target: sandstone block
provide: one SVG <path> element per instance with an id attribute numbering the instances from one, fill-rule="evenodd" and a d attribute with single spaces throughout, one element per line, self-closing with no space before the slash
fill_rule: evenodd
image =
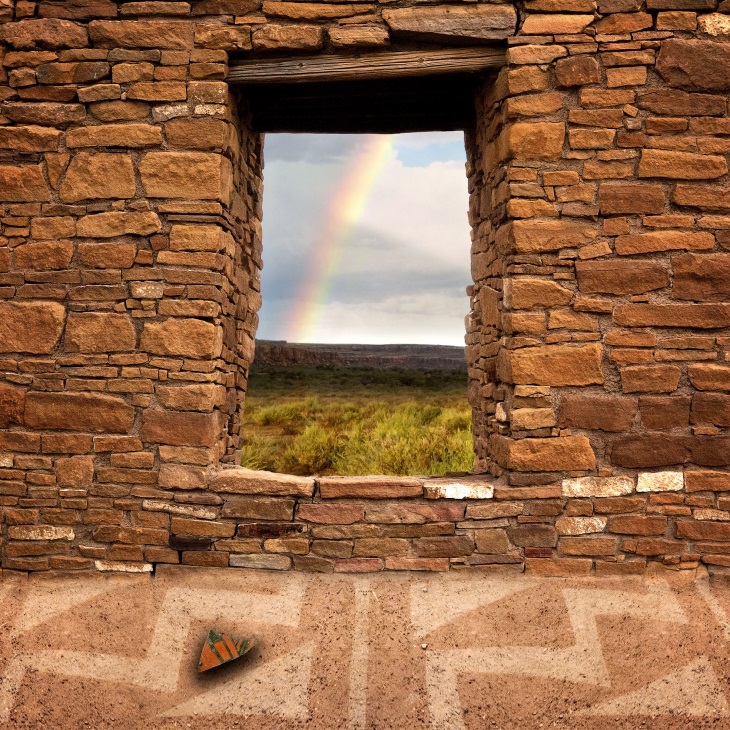
<path id="1" fill-rule="evenodd" d="M 416 541 L 416 552 L 419 557 L 435 558 L 442 557 L 458 557 L 472 554 L 474 551 L 474 542 L 472 538 L 465 536 L 427 537 L 421 538 Z"/>
<path id="2" fill-rule="evenodd" d="M 544 14 L 531 13 L 526 18 L 521 29 L 522 35 L 549 35 L 578 34 L 583 32 L 594 20 L 593 15 L 581 14 Z"/>
<path id="3" fill-rule="evenodd" d="M 202 383 L 198 384 L 173 386 L 163 385 L 158 385 L 156 389 L 157 399 L 163 407 L 172 410 L 211 412 L 219 401 L 219 387 L 209 383 Z"/>
<path id="4" fill-rule="evenodd" d="M 730 326 L 730 304 L 681 304 L 676 305 L 652 304 L 632 304 L 618 305 L 614 311 L 614 321 L 621 326 L 640 327 L 675 327 L 705 329 L 720 328 Z"/>
<path id="5" fill-rule="evenodd" d="M 75 537 L 75 531 L 70 527 L 61 527 L 40 524 L 38 525 L 21 525 L 8 527 L 8 538 L 16 540 L 73 540 Z"/>
<path id="6" fill-rule="evenodd" d="M 101 269 L 127 269 L 132 267 L 137 253 L 137 248 L 134 244 L 118 243 L 81 243 L 78 247 L 78 262 L 85 267 Z"/>
<path id="7" fill-rule="evenodd" d="M 506 531 L 502 529 L 490 529 L 486 530 L 475 530 L 476 548 L 477 552 L 484 554 L 504 554 L 510 551 L 511 547 Z"/>
<path id="8" fill-rule="evenodd" d="M 537 347 L 529 347 L 516 350 L 500 350 L 498 369 L 503 381 L 518 384 L 527 384 L 556 386 L 600 384 L 604 382 L 602 367 L 602 346 L 596 343 L 592 343 L 585 345 L 574 346 L 562 345 L 549 345 Z"/>
<path id="9" fill-rule="evenodd" d="M 620 534 L 641 535 L 649 536 L 650 535 L 664 535 L 667 527 L 667 518 L 660 515 L 617 515 L 610 518 L 608 527 L 609 531 Z"/>
<path id="10" fill-rule="evenodd" d="M 730 297 L 730 254 L 707 254 L 701 255 L 687 254 L 674 257 L 672 261 L 674 276 L 672 291 L 672 296 L 677 299 L 701 301 L 728 301 Z"/>
<path id="11" fill-rule="evenodd" d="M 74 104 L 51 102 L 9 102 L 1 105 L 0 109 L 4 115 L 18 123 L 32 125 L 38 125 L 56 127 L 83 120 L 86 115 L 85 107 L 81 104 Z"/>
<path id="12" fill-rule="evenodd" d="M 225 246 L 225 240 L 222 229 L 216 225 L 173 225 L 170 232 L 170 249 L 174 251 L 199 251 L 218 252 Z"/>
<path id="13" fill-rule="evenodd" d="M 643 12 L 631 12 L 629 13 L 614 13 L 597 22 L 595 27 L 597 32 L 603 34 L 614 34 L 631 33 L 653 27 L 653 19 L 651 14 Z"/>
<path id="14" fill-rule="evenodd" d="M 26 389 L 4 382 L 0 382 L 0 428 L 8 428 L 12 426 L 22 425 L 25 403 L 25 399 Z"/>
<path id="15" fill-rule="evenodd" d="M 497 239 L 498 247 L 502 253 L 531 253 L 549 251 L 554 251 L 564 248 L 575 248 L 590 243 L 596 238 L 597 230 L 594 224 L 568 220 L 516 220 L 499 230 Z"/>
<path id="16" fill-rule="evenodd" d="M 663 212 L 665 204 L 665 193 L 662 186 L 644 183 L 604 183 L 599 186 L 599 199 L 600 209 L 603 214 L 654 214 Z"/>
<path id="17" fill-rule="evenodd" d="M 679 471 L 668 471 L 666 472 L 643 472 L 638 475 L 637 487 L 636 492 L 654 492 L 681 491 L 684 487 L 684 479 L 683 472 Z"/>
<path id="18" fill-rule="evenodd" d="M 11 165 L 0 165 L 0 187 L 4 201 L 11 202 L 42 202 L 50 200 L 50 190 L 44 178 L 42 167 L 38 165 L 15 166 Z"/>
<path id="19" fill-rule="evenodd" d="M 674 428 L 685 428 L 689 425 L 690 405 L 690 398 L 686 396 L 673 396 L 669 397 L 653 396 L 643 396 L 640 400 L 641 419 L 642 425 L 651 430 L 668 430 Z"/>
<path id="20" fill-rule="evenodd" d="M 84 62 L 50 63 L 38 66 L 36 73 L 36 81 L 41 84 L 70 84 L 75 83 L 82 84 L 100 80 L 109 74 L 110 68 L 108 63 L 100 61 Z"/>
<path id="21" fill-rule="evenodd" d="M 513 408 L 510 414 L 510 421 L 513 431 L 538 429 L 543 428 L 549 428 L 556 425 L 556 419 L 554 414 L 552 408 Z"/>
<path id="22" fill-rule="evenodd" d="M 533 438 L 514 440 L 501 436 L 494 436 L 492 440 L 492 455 L 500 466 L 519 471 L 558 471 L 591 470 L 595 468 L 595 456 L 587 438 L 582 436 L 568 436 L 557 438 Z"/>
<path id="23" fill-rule="evenodd" d="M 111 212 L 82 216 L 77 222 L 77 233 L 78 237 L 103 238 L 109 238 L 127 235 L 147 236 L 162 230 L 160 221 L 156 213 L 150 211 L 141 213 L 112 211 Z"/>
<path id="24" fill-rule="evenodd" d="M 55 463 L 55 469 L 58 487 L 79 488 L 84 488 L 90 486 L 93 481 L 94 473 L 94 468 L 93 457 L 89 456 L 77 456 L 68 458 L 57 459 Z"/>
<path id="25" fill-rule="evenodd" d="M 720 491 L 730 491 L 730 472 L 726 472 L 702 470 L 689 470 L 685 472 L 685 484 L 687 492 Z"/>
<path id="26" fill-rule="evenodd" d="M 558 577 L 586 576 L 590 574 L 593 565 L 593 561 L 589 559 L 572 558 L 525 558 L 525 568 L 528 575 L 533 576 Z"/>
<path id="27" fill-rule="evenodd" d="M 554 281 L 535 278 L 521 278 L 505 280 L 507 305 L 513 309 L 531 309 L 535 307 L 551 307 L 568 304 L 572 300 L 573 292 Z"/>
<path id="28" fill-rule="evenodd" d="M 136 100 L 156 102 L 163 102 L 184 101 L 187 97 L 187 87 L 185 83 L 181 81 L 168 81 L 146 82 L 143 81 L 132 84 L 127 91 L 127 98 Z"/>
<path id="29" fill-rule="evenodd" d="M 458 38 L 471 38 L 485 40 L 506 38 L 514 33 L 517 17 L 513 6 L 505 4 L 486 4 L 472 7 L 446 6 L 403 8 L 383 11 L 383 18 L 395 35 L 405 35 L 420 39 L 437 41 Z"/>
<path id="30" fill-rule="evenodd" d="M 631 436 L 619 437 L 612 443 L 610 458 L 613 464 L 628 468 L 647 468 L 676 465 L 686 463 L 690 458 L 690 443 L 686 437 L 659 432 L 651 432 L 644 434 L 632 434 Z"/>
<path id="31" fill-rule="evenodd" d="M 122 398 L 94 393 L 72 392 L 31 392 L 26 396 L 25 424 L 31 428 L 49 430 L 76 431 L 103 433 L 128 433 L 132 427 L 134 420 L 134 408 L 128 405 Z"/>
<path id="32" fill-rule="evenodd" d="M 690 380 L 693 386 L 699 390 L 730 391 L 730 365 L 724 365 L 705 363 L 693 363 L 688 366 L 688 372 Z"/>
<path id="33" fill-rule="evenodd" d="M 313 478 L 279 474 L 263 471 L 256 471 L 237 467 L 232 469 L 223 469 L 210 481 L 210 489 L 215 492 L 256 495 L 313 497 L 315 484 Z"/>
<path id="34" fill-rule="evenodd" d="M 299 506 L 297 515 L 299 519 L 320 524 L 352 524 L 363 520 L 365 515 L 365 510 L 362 505 L 348 504 L 310 504 L 304 503 Z"/>
<path id="35" fill-rule="evenodd" d="M 537 160 L 555 160 L 561 158 L 565 135 L 565 124 L 553 122 L 517 122 L 508 127 L 506 134 L 507 156 L 514 159 Z"/>
<path id="36" fill-rule="evenodd" d="M 59 145 L 61 132 L 40 126 L 26 126 L 4 127 L 0 128 L 0 149 L 22 152 L 31 152 L 56 151 Z"/>
<path id="37" fill-rule="evenodd" d="M 511 542 L 518 547 L 555 547 L 558 538 L 557 533 L 554 527 L 550 525 L 524 525 L 515 527 L 508 528 L 507 533 Z"/>
<path id="38" fill-rule="evenodd" d="M 285 499 L 261 497 L 238 498 L 233 497 L 226 499 L 221 512 L 221 518 L 235 518 L 251 520 L 261 519 L 266 520 L 275 520 L 292 521 L 295 504 L 294 499 Z"/>
<path id="39" fill-rule="evenodd" d="M 558 551 L 564 555 L 589 556 L 595 556 L 612 555 L 617 552 L 618 542 L 616 538 L 610 537 L 561 537 L 558 546 Z"/>
<path id="40" fill-rule="evenodd" d="M 572 479 L 567 479 L 562 481 L 562 494 L 566 497 L 615 497 L 630 494 L 634 491 L 634 480 L 629 477 L 583 477 Z"/>
<path id="41" fill-rule="evenodd" d="M 714 236 L 706 232 L 658 231 L 649 233 L 621 235 L 617 237 L 615 245 L 616 252 L 621 255 L 634 255 L 655 252 L 675 250 L 697 250 L 712 249 L 715 244 Z"/>
<path id="42" fill-rule="evenodd" d="M 41 354 L 51 354 L 60 340 L 64 322 L 65 308 L 62 304 L 54 302 L 32 302 L 0 301 L 0 352 L 11 352 Z"/>
<path id="43" fill-rule="evenodd" d="M 555 73 L 558 85 L 566 87 L 579 86 L 598 83 L 601 81 L 601 75 L 599 63 L 593 56 L 583 55 L 558 60 L 555 65 Z"/>
<path id="44" fill-rule="evenodd" d="M 62 202 L 71 203 L 89 199 L 131 198 L 135 196 L 136 186 L 131 158 L 127 154 L 105 153 L 94 154 L 83 152 L 74 156 L 68 168 L 59 192 Z"/>
<path id="45" fill-rule="evenodd" d="M 208 200 L 219 200 L 225 203 L 229 203 L 232 187 L 232 167 L 230 161 L 222 155 L 190 152 L 154 152 L 146 154 L 139 166 L 143 186 L 147 195 L 156 198 L 184 198 Z"/>
<path id="46" fill-rule="evenodd" d="M 636 392 L 671 392 L 677 389 L 682 369 L 673 365 L 639 365 L 626 367 L 621 370 L 622 390 L 627 393 Z"/>
<path id="47" fill-rule="evenodd" d="M 14 268 L 19 270 L 26 269 L 44 271 L 69 269 L 74 250 L 73 244 L 70 240 L 60 239 L 62 240 L 32 242 L 16 247 L 13 252 L 13 260 Z"/>
<path id="48" fill-rule="evenodd" d="M 141 437 L 146 443 L 165 444 L 175 446 L 212 446 L 216 443 L 221 429 L 220 418 L 216 413 L 206 414 L 191 412 L 175 412 L 152 410 L 144 411 Z"/>
<path id="49" fill-rule="evenodd" d="M 593 430 L 601 430 L 611 432 L 623 432 L 631 429 L 635 420 L 637 409 L 637 398 L 614 396 L 600 396 L 573 394 L 567 394 L 561 398 L 558 423 L 561 428 L 568 427 Z"/>
<path id="50" fill-rule="evenodd" d="M 185 318 L 169 318 L 160 322 L 146 322 L 142 333 L 140 349 L 144 351 L 160 355 L 171 355 L 196 358 L 215 358 L 220 354 L 222 343 L 222 333 L 219 327 L 211 323 L 197 319 Z"/>
<path id="51" fill-rule="evenodd" d="M 679 205 L 699 208 L 703 210 L 730 210 L 730 191 L 724 187 L 716 187 L 696 185 L 678 184 L 673 195 L 673 201 Z"/>
<path id="52" fill-rule="evenodd" d="M 391 556 L 385 558 L 385 570 L 410 571 L 444 571 L 449 569 L 449 560 L 446 558 L 414 558 Z"/>
<path id="53" fill-rule="evenodd" d="M 387 46 L 389 42 L 389 33 L 386 27 L 378 25 L 358 25 L 332 27 L 328 31 L 329 39 L 334 48 L 378 47 Z"/>
<path id="54" fill-rule="evenodd" d="M 356 558 L 361 557 L 372 557 L 403 556 L 407 555 L 409 551 L 409 544 L 408 540 L 399 538 L 366 538 L 354 540 L 353 556 Z"/>
<path id="55" fill-rule="evenodd" d="M 576 261 L 576 270 L 580 292 L 586 293 L 639 294 L 663 288 L 669 285 L 670 277 L 668 269 L 659 262 L 638 260 L 625 261 L 621 260 L 603 260 L 599 261 Z"/>
<path id="56" fill-rule="evenodd" d="M 252 50 L 251 31 L 248 26 L 230 26 L 217 24 L 203 25 L 205 24 L 196 25 L 195 34 L 195 43 L 197 47 L 212 49 L 221 49 L 226 51 L 239 50 Z"/>
<path id="57" fill-rule="evenodd" d="M 121 124 L 90 126 L 73 129 L 66 134 L 66 143 L 68 148 L 85 147 L 131 147 L 135 148 L 162 144 L 161 128 L 152 125 L 140 123 L 132 123 L 128 124 Z"/>
<path id="58" fill-rule="evenodd" d="M 676 537 L 680 539 L 701 540 L 712 540 L 723 541 L 730 540 L 730 524 L 717 522 L 705 522 L 682 520 L 677 522 L 676 527 Z"/>
<path id="59" fill-rule="evenodd" d="M 253 49 L 258 50 L 308 50 L 312 51 L 321 49 L 324 41 L 323 30 L 320 26 L 299 24 L 295 25 L 288 25 L 276 23 L 270 23 L 254 31 L 252 35 Z"/>
<path id="60" fill-rule="evenodd" d="M 86 312 L 69 313 L 64 339 L 64 348 L 66 352 L 78 352 L 101 353 L 125 351 L 135 351 L 137 341 L 135 329 L 131 319 L 128 315 L 117 314 Z"/>
<path id="61" fill-rule="evenodd" d="M 171 120 L 165 124 L 165 130 L 168 143 L 173 147 L 208 150 L 223 149 L 226 145 L 228 137 L 228 126 L 224 121 L 213 119 L 189 118 L 179 118 Z"/>
<path id="62" fill-rule="evenodd" d="M 607 521 L 606 517 L 595 517 L 579 516 L 575 517 L 563 516 L 557 519 L 555 525 L 558 534 L 562 536 L 566 535 L 573 536 L 600 532 L 604 531 Z"/>
<path id="63" fill-rule="evenodd" d="M 687 152 L 656 149 L 642 149 L 638 173 L 639 177 L 658 177 L 674 179 L 687 179 L 692 180 L 713 179 L 724 176 L 728 171 L 727 162 L 723 156 L 715 155 L 705 155 Z"/>
<path id="64" fill-rule="evenodd" d="M 419 479 L 412 477 L 404 477 L 373 476 L 369 477 L 320 477 L 318 481 L 322 499 L 343 498 L 360 498 L 364 499 L 385 498 L 417 497 L 423 494 L 423 485 Z"/>
<path id="65" fill-rule="evenodd" d="M 647 109 L 657 114 L 676 116 L 683 116 L 694 115 L 698 116 L 709 115 L 725 115 L 725 100 L 709 94 L 694 94 L 676 90 L 660 90 L 640 95 L 637 100 L 637 106 Z"/>
<path id="66" fill-rule="evenodd" d="M 88 35 L 86 29 L 81 25 L 66 20 L 51 18 L 22 20 L 0 26 L 0 39 L 15 49 L 24 50 L 74 48 L 83 48 L 88 46 Z"/>
<path id="67" fill-rule="evenodd" d="M 656 66 L 658 73 L 672 86 L 692 91 L 730 91 L 730 49 L 727 44 L 701 40 L 667 39 L 662 43 Z"/>
<path id="68" fill-rule="evenodd" d="M 139 48 L 188 49 L 194 46 L 193 24 L 186 21 L 152 21 L 130 20 L 117 21 L 93 20 L 89 25 L 89 32 L 92 43 L 98 48 Z"/>
<path id="69" fill-rule="evenodd" d="M 229 565 L 233 567 L 272 570 L 289 570 L 291 566 L 291 557 L 283 555 L 272 555 L 268 554 L 254 555 L 249 555 L 239 554 L 230 556 Z"/>
<path id="70" fill-rule="evenodd" d="M 708 424 L 723 427 L 730 426 L 730 395 L 726 394 L 699 392 L 692 397 L 691 420 L 692 424 Z"/>

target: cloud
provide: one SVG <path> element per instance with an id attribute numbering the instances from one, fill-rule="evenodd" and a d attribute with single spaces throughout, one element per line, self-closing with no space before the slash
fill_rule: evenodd
<path id="1" fill-rule="evenodd" d="M 463 344 L 464 318 L 469 306 L 464 287 L 470 282 L 470 236 L 467 218 L 468 199 L 462 135 L 400 135 L 370 194 L 359 221 L 340 238 L 337 271 L 327 287 L 328 295 L 309 341 L 369 343 L 386 342 Z M 347 179 L 364 138 L 359 136 L 269 135 L 266 141 L 267 165 L 265 171 L 263 305 L 258 336 L 270 339 L 292 339 L 290 323 L 303 304 L 297 299 L 310 273 L 314 254 L 322 241 L 333 202 Z M 418 166 L 402 160 L 402 149 L 417 150 Z"/>

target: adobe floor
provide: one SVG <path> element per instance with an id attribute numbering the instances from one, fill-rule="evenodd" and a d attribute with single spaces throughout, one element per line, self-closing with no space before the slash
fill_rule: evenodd
<path id="1" fill-rule="evenodd" d="M 0 577 L 0 727 L 15 728 L 302 728 L 398 728 L 474 729 L 479 728 L 730 728 L 730 583 L 653 578 L 643 579 L 529 579 L 517 574 L 378 575 L 374 576 L 275 574 L 230 569 L 160 568 L 155 576 Z M 256 634 L 261 645 L 251 656 L 209 675 L 197 676 L 196 663 L 202 638 L 210 626 L 241 635 Z"/>

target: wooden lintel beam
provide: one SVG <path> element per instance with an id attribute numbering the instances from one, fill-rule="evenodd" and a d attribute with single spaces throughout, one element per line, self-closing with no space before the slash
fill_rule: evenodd
<path id="1" fill-rule="evenodd" d="M 476 72 L 489 68 L 500 67 L 506 64 L 506 52 L 503 48 L 470 47 L 422 51 L 382 52 L 358 55 L 323 55 L 319 56 L 281 59 L 252 59 L 231 63 L 227 80 L 232 83 L 251 84 L 300 83 L 332 81 L 351 81 L 400 77 Z"/>

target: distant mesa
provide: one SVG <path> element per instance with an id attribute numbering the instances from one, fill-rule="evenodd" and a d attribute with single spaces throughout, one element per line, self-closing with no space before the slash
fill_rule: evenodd
<path id="1" fill-rule="evenodd" d="M 398 368 L 429 370 L 466 370 L 465 348 L 452 346 L 399 344 L 389 345 L 327 344 L 290 343 L 285 341 L 257 340 L 254 365 L 263 365 L 394 369 Z"/>

